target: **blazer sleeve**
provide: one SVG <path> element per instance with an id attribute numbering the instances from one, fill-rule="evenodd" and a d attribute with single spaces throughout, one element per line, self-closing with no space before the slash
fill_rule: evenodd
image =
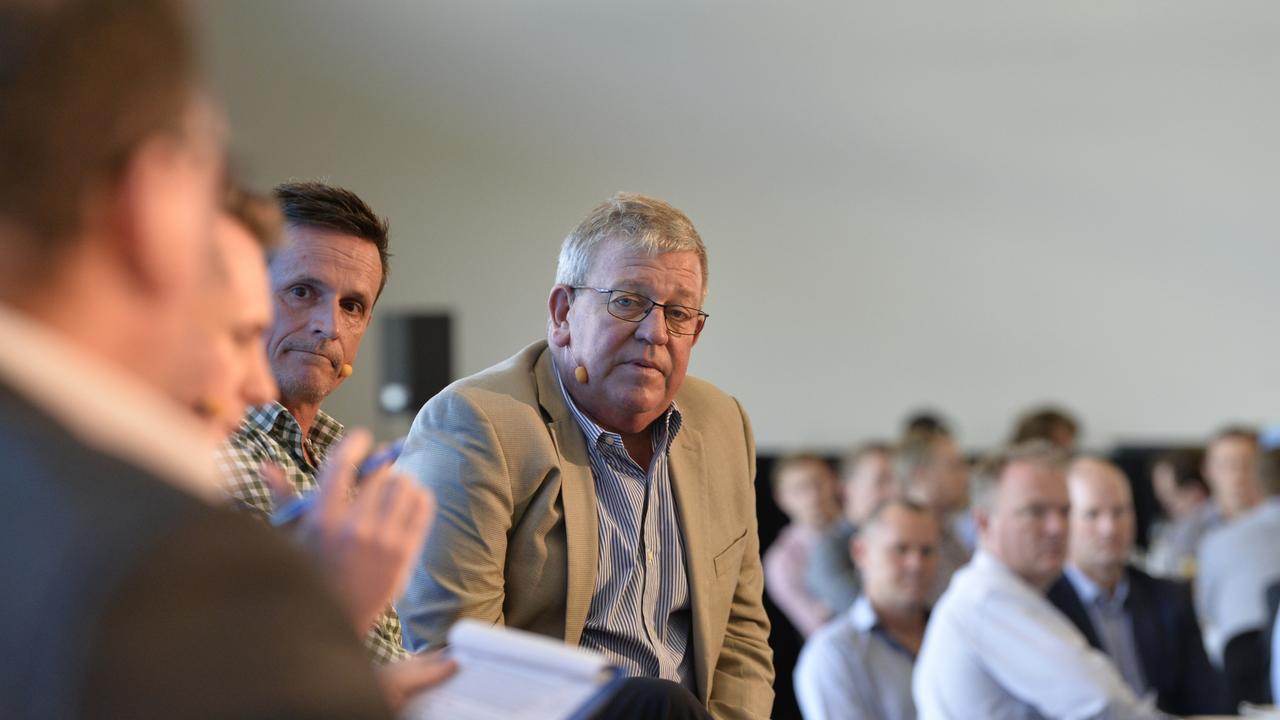
<path id="1" fill-rule="evenodd" d="M 444 644 L 449 627 L 461 616 L 493 623 L 504 623 L 505 563 L 508 533 L 512 526 L 513 506 L 510 476 L 494 426 L 483 410 L 463 393 L 448 389 L 428 402 L 415 420 L 397 468 L 410 473 L 435 494 L 437 509 L 432 528 L 402 598 L 395 604 L 401 618 L 406 646 L 415 651 Z"/>
<path id="2" fill-rule="evenodd" d="M 741 406 L 737 405 L 743 428 L 750 473 L 745 486 L 739 489 L 751 499 L 748 504 L 745 542 L 738 581 L 733 595 L 723 643 L 714 672 L 707 707 L 714 717 L 730 719 L 769 718 L 772 714 L 774 669 L 771 649 L 768 643 L 770 624 L 762 604 L 763 580 L 754 497 L 754 482 L 756 465 L 754 439 L 749 420 Z"/>

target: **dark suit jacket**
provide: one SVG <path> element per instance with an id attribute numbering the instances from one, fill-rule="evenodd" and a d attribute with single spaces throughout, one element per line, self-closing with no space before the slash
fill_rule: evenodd
<path id="1" fill-rule="evenodd" d="M 1125 605 L 1130 616 L 1139 658 L 1146 681 L 1157 691 L 1157 704 L 1162 711 L 1178 715 L 1228 714 L 1233 712 L 1220 676 L 1207 659 L 1199 626 L 1194 611 L 1189 587 L 1184 583 L 1152 577 L 1134 567 L 1128 567 L 1129 590 Z M 1094 648 L 1103 649 L 1087 610 L 1067 577 L 1063 576 L 1049 590 L 1048 597 L 1081 631 Z"/>
<path id="2" fill-rule="evenodd" d="M 10 720 L 32 718 L 382 718 L 388 716 L 356 634 L 315 573 L 287 544 L 255 520 L 210 506 L 134 465 L 81 444 L 55 421 L 0 382 L 0 588 L 0 716 Z"/>

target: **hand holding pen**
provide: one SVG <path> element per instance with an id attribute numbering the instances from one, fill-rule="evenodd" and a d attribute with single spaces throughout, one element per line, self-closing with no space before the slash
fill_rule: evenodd
<path id="1" fill-rule="evenodd" d="M 372 439 L 368 432 L 354 429 L 329 455 L 318 476 L 319 490 L 285 504 L 278 515 L 288 524 L 296 520 L 295 536 L 317 562 L 339 598 L 343 601 L 361 633 L 368 629 L 379 615 L 402 590 L 412 564 L 420 552 L 434 513 L 434 498 L 409 475 L 393 471 L 390 465 L 399 451 L 397 444 L 371 454 Z M 366 457 L 357 469 L 356 458 Z M 294 518 L 284 518 L 286 510 Z"/>

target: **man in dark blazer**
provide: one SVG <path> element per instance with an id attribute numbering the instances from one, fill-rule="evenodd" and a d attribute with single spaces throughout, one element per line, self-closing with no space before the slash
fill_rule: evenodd
<path id="1" fill-rule="evenodd" d="M 0 588 L 0 718 L 389 718 L 351 623 L 311 567 L 284 542 L 258 523 L 218 507 L 222 488 L 210 474 L 210 451 L 192 417 L 173 401 L 193 351 L 210 347 L 193 318 L 207 295 L 217 254 L 212 243 L 224 154 L 219 115 L 196 90 L 195 53 L 178 0 L 15 0 L 0 4 L 0 391 Z"/>
<path id="2" fill-rule="evenodd" d="M 1081 458 L 1072 464 L 1068 477 L 1071 505 L 1069 560 L 1065 573 L 1051 588 L 1048 597 L 1080 630 L 1091 644 L 1109 655 L 1138 695 L 1154 693 L 1160 710 L 1177 715 L 1223 714 L 1232 712 L 1220 677 L 1207 658 L 1188 586 L 1174 581 L 1154 578 L 1126 563 L 1134 541 L 1134 516 L 1130 484 L 1115 465 L 1097 458 Z"/>

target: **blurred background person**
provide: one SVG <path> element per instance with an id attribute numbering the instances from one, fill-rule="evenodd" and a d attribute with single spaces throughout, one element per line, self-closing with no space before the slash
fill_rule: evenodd
<path id="1" fill-rule="evenodd" d="M 953 528 L 956 517 L 964 513 L 969 504 L 969 470 L 967 462 L 953 438 L 948 434 L 935 431 L 917 431 L 907 435 L 894 453 L 893 472 L 898 482 L 902 496 L 932 510 L 938 518 L 939 532 L 937 570 L 935 576 L 935 586 L 930 596 L 931 601 L 939 598 L 954 572 L 969 561 L 970 553 L 965 544 L 959 540 Z"/>
<path id="2" fill-rule="evenodd" d="M 1151 464 L 1150 477 L 1155 495 L 1166 517 L 1153 527 L 1151 545 L 1146 559 L 1147 571 L 1160 576 L 1187 579 L 1194 577 L 1196 551 L 1203 536 L 1221 520 L 1202 472 L 1205 452 L 1197 449 L 1185 448 L 1164 452 L 1157 456 Z"/>
<path id="3" fill-rule="evenodd" d="M 1280 583 L 1280 486 L 1280 450 L 1272 450 L 1262 455 L 1256 463 L 1257 475 L 1251 481 L 1253 489 L 1234 488 L 1228 492 L 1236 498 L 1266 496 L 1261 503 L 1208 534 L 1202 542 L 1198 554 L 1195 596 L 1211 657 L 1220 659 L 1233 699 L 1262 703 L 1271 702 L 1266 663 L 1271 654 L 1264 635 L 1274 616 L 1268 607 L 1267 595 L 1270 588 Z M 1253 463 L 1251 456 L 1241 450 L 1237 461 Z"/>
<path id="4" fill-rule="evenodd" d="M 840 513 L 835 474 L 829 463 L 818 455 L 802 454 L 787 457 L 778 462 L 773 471 L 772 484 L 775 501 L 790 520 L 764 554 L 762 561 L 765 577 L 765 588 L 770 598 L 787 616 L 788 620 L 806 637 L 832 617 L 832 610 L 809 591 L 806 580 L 809 557 L 813 548 L 838 518 Z"/>
<path id="5" fill-rule="evenodd" d="M 1259 445 L 1257 432 L 1252 428 L 1235 424 L 1218 431 L 1211 439 L 1206 449 L 1203 475 L 1210 489 L 1220 522 L 1212 525 L 1229 522 L 1252 509 L 1263 499 L 1257 480 L 1257 468 Z"/>
<path id="6" fill-rule="evenodd" d="M 1137 696 L 1155 695 L 1158 709 L 1177 715 L 1228 714 L 1233 709 L 1217 671 L 1208 662 L 1188 585 L 1150 576 L 1128 563 L 1135 540 L 1136 524 L 1130 483 L 1118 467 L 1100 458 L 1083 457 L 1072 462 L 1067 477 L 1071 507 L 1068 562 L 1063 576 L 1049 589 L 1048 598 L 1076 625 L 1092 646 L 1108 654 Z"/>
<path id="7" fill-rule="evenodd" d="M 863 581 L 863 592 L 848 611 L 813 635 L 804 646 L 795 673 L 795 687 L 800 707 L 807 720 L 912 720 L 916 715 L 911 693 L 912 668 L 922 642 L 937 564 L 938 522 L 935 514 L 928 508 L 901 498 L 883 503 L 869 515 L 850 549 Z"/>
<path id="8" fill-rule="evenodd" d="M 867 516 L 880 504 L 896 495 L 898 491 L 892 472 L 892 447 L 884 442 L 868 442 L 847 455 L 841 466 L 841 502 L 843 513 L 841 520 L 830 528 L 812 550 L 807 567 L 806 582 L 811 594 L 829 608 L 834 615 L 850 608 L 860 591 L 859 576 L 849 554 L 850 542 Z"/>

